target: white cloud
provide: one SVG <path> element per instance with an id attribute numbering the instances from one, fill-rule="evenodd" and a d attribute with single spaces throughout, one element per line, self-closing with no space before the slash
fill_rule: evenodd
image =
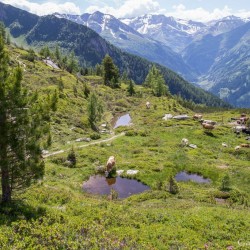
<path id="1" fill-rule="evenodd" d="M 113 16 L 121 18 L 124 17 L 133 17 L 142 15 L 150 13 L 156 13 L 160 11 L 160 6 L 158 2 L 154 0 L 126 0 L 120 7 L 116 8 L 108 6 L 101 7 L 96 5 L 88 7 L 85 12 L 92 13 L 98 11 L 108 14 L 115 15 Z"/>
<path id="2" fill-rule="evenodd" d="M 207 22 L 213 20 L 220 19 L 227 16 L 233 15 L 245 18 L 250 17 L 250 12 L 243 10 L 235 12 L 232 11 L 228 6 L 224 6 L 224 8 L 222 9 L 215 8 L 212 12 L 208 11 L 202 8 L 188 9 L 182 4 L 178 5 L 174 5 L 173 7 L 173 11 L 168 12 L 164 10 L 164 14 L 168 16 L 172 16 L 178 18 L 203 22 Z"/>
<path id="3" fill-rule="evenodd" d="M 92 5 L 87 8 L 84 12 L 92 13 L 96 11 L 100 11 L 107 14 L 110 14 L 118 18 L 133 17 L 142 15 L 147 14 L 164 14 L 167 16 L 172 16 L 178 18 L 197 21 L 206 22 L 211 20 L 218 19 L 222 18 L 226 16 L 233 15 L 238 16 L 244 18 L 250 18 L 250 11 L 240 10 L 236 12 L 231 9 L 227 6 L 221 9 L 217 8 L 211 11 L 206 10 L 201 7 L 192 9 L 188 9 L 185 5 L 181 4 L 172 6 L 172 10 L 168 9 L 168 10 L 162 8 L 157 0 L 113 0 L 113 3 L 115 3 L 115 7 L 107 5 L 104 1 L 98 0 L 91 0 Z M 61 4 L 57 4 L 51 0 L 47 2 L 40 4 L 31 1 L 35 1 L 36 0 L 0 0 L 0 1 L 28 11 L 38 15 L 45 15 L 50 14 L 56 12 L 70 14 L 81 14 L 80 8 L 72 2 L 69 1 Z"/>
<path id="4" fill-rule="evenodd" d="M 48 2 L 41 4 L 36 3 L 28 1 L 29 0 L 0 0 L 3 2 L 11 5 L 28 11 L 35 14 L 40 15 L 44 15 L 51 14 L 56 12 L 70 14 L 80 14 L 80 8 L 73 3 L 71 2 L 66 2 L 62 4 L 57 4 L 52 2 Z"/>

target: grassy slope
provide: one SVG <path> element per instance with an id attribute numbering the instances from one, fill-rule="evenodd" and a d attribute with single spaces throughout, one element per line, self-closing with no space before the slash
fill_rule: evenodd
<path id="1" fill-rule="evenodd" d="M 0 219 L 0 248 L 8 249 L 42 249 L 203 249 L 206 243 L 212 249 L 224 249 L 231 244 L 236 249 L 245 249 L 237 243 L 239 239 L 244 243 L 249 241 L 250 215 L 246 200 L 249 200 L 249 185 L 250 173 L 249 169 L 250 153 L 249 148 L 235 152 L 233 147 L 245 142 L 245 137 L 236 138 L 227 122 L 228 118 L 240 115 L 235 111 L 204 114 L 205 119 L 213 119 L 221 123 L 223 118 L 224 124 L 220 124 L 211 135 L 204 133 L 197 121 L 163 121 L 162 117 L 167 113 L 177 114 L 186 113 L 192 115 L 191 111 L 185 109 L 169 97 L 159 98 L 152 97 L 148 91 L 138 86 L 135 90 L 142 93 L 142 97 L 127 97 L 124 84 L 120 90 L 112 90 L 100 84 L 102 79 L 95 77 L 90 77 L 83 79 L 91 90 L 97 92 L 105 105 L 106 112 L 101 123 L 110 121 L 114 113 L 126 111 L 131 113 L 133 124 L 130 128 L 119 128 L 115 131 L 118 135 L 122 130 L 137 131 L 138 135 L 120 137 L 110 143 L 103 143 L 80 149 L 75 148 L 85 143 L 76 143 L 75 138 L 88 137 L 93 133 L 88 127 L 86 110 L 87 100 L 83 93 L 85 84 L 66 72 L 53 70 L 41 62 L 36 61 L 35 65 L 19 58 L 17 59 L 25 63 L 24 82 L 33 90 L 38 89 L 41 95 L 54 91 L 61 76 L 64 84 L 64 90 L 59 102 L 58 109 L 52 118 L 52 129 L 53 143 L 49 151 L 69 149 L 74 145 L 77 155 L 77 168 L 68 168 L 61 163 L 66 158 L 67 153 L 46 159 L 46 173 L 44 179 L 21 194 L 17 194 L 15 198 L 19 200 L 12 208 L 1 208 Z M 95 167 L 104 164 L 110 155 L 116 155 L 118 169 L 140 169 L 137 178 L 151 187 L 151 191 L 122 200 L 110 201 L 105 197 L 93 196 L 83 192 L 81 188 L 83 181 L 95 172 Z M 180 183 L 180 195 L 170 195 L 165 189 L 166 181 L 171 174 L 175 174 L 181 170 L 185 170 L 199 173 L 212 180 L 212 184 Z M 216 203 L 215 199 L 222 177 L 227 173 L 231 176 L 232 187 L 245 194 L 245 205 L 236 202 Z M 180 148 L 180 142 L 184 136 L 197 145 L 198 149 Z M 12 48 L 11 57 L 15 64 L 17 56 L 25 52 Z M 152 103 L 152 107 L 149 111 L 145 107 L 146 99 Z M 221 145 L 225 141 L 229 147 L 224 149 Z M 78 92 L 73 91 L 74 84 Z M 110 135 L 102 135 L 103 139 Z"/>

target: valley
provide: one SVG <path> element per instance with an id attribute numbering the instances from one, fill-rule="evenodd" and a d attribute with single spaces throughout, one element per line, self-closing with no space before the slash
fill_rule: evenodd
<path id="1" fill-rule="evenodd" d="M 128 96 L 127 85 L 124 81 L 119 89 L 113 89 L 104 85 L 101 77 L 93 75 L 77 77 L 61 69 L 54 69 L 40 60 L 30 62 L 22 57 L 27 52 L 14 47 L 9 47 L 12 63 L 16 66 L 19 60 L 25 66 L 23 83 L 33 91 L 37 90 L 44 98 L 58 88 L 58 79 L 62 79 L 64 88 L 58 100 L 57 109 L 51 116 L 51 129 L 52 143 L 50 147 L 43 143 L 43 149 L 52 152 L 63 150 L 65 151 L 45 158 L 45 174 L 43 178 L 24 192 L 15 193 L 12 206 L 0 206 L 0 247 L 4 249 L 32 249 L 38 247 L 52 249 L 65 248 L 80 249 L 160 249 L 181 248 L 185 249 L 202 248 L 207 245 L 212 249 L 225 249 L 230 246 L 241 249 L 237 241 L 247 242 L 249 235 L 249 170 L 250 152 L 248 147 L 235 150 L 235 146 L 247 143 L 247 135 L 241 133 L 238 137 L 232 130 L 231 117 L 239 117 L 243 111 L 249 116 L 249 110 L 229 110 L 209 112 L 203 111 L 203 118 L 218 122 L 215 129 L 210 132 L 203 129 L 200 122 L 191 118 L 186 120 L 162 119 L 167 114 L 177 115 L 186 114 L 191 117 L 196 111 L 184 108 L 174 96 L 154 97 L 149 89 L 135 85 L 135 96 Z M 116 170 L 138 170 L 137 174 L 130 177 L 147 185 L 151 189 L 124 199 L 115 199 L 116 195 L 92 195 L 83 190 L 83 185 L 112 154 L 116 159 Z M 87 121 L 87 97 L 83 94 L 86 86 L 90 92 L 95 92 L 104 103 L 105 111 L 98 125 L 105 124 L 114 134 L 101 134 L 98 140 Z M 169 178 L 182 171 L 198 174 L 210 179 L 210 183 L 197 183 L 193 181 L 178 182 L 179 194 L 169 194 Z M 111 118 L 120 113 L 129 113 L 132 120 L 131 126 L 122 126 L 112 129 Z M 76 165 L 72 167 L 67 162 L 68 153 L 73 149 L 75 153 Z M 230 179 L 229 190 L 221 191 L 222 181 L 225 175 L 229 175 Z M 181 144 L 182 138 L 188 138 L 189 142 L 196 145 L 196 149 Z M 77 142 L 77 138 L 94 138 L 89 142 Z M 145 107 L 146 101 L 150 102 L 150 108 Z M 227 148 L 221 145 L 226 142 Z M 117 137 L 109 141 L 113 136 Z"/>
<path id="2" fill-rule="evenodd" d="M 193 249 L 218 250 L 248 250 L 250 242 L 250 141 L 249 64 L 249 19 L 232 16 L 206 23 L 188 21 L 162 15 L 146 15 L 119 19 L 99 11 L 92 14 L 74 15 L 57 13 L 45 16 L 39 16 L 0 2 L 0 249 L 7 250 L 59 249 L 156 250 L 189 250 Z"/>

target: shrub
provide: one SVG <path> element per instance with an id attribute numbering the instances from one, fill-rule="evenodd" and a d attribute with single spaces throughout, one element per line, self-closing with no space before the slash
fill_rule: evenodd
<path id="1" fill-rule="evenodd" d="M 75 167 L 76 166 L 77 158 L 76 160 L 76 155 L 74 149 L 72 148 L 67 157 L 67 161 L 69 162 L 69 166 L 71 167 Z"/>
<path id="2" fill-rule="evenodd" d="M 90 135 L 90 138 L 93 140 L 97 140 L 101 138 L 100 134 L 96 133 L 94 133 Z"/>
<path id="3" fill-rule="evenodd" d="M 173 176 L 170 176 L 169 181 L 169 191 L 171 194 L 175 194 L 179 193 L 179 188 L 177 183 Z"/>

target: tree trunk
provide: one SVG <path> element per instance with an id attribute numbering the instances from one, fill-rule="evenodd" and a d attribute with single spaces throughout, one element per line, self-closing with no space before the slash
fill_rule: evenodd
<path id="1" fill-rule="evenodd" d="M 11 192 L 10 177 L 9 170 L 7 169 L 3 169 L 2 172 L 2 201 L 3 203 L 7 203 L 11 201 Z"/>

